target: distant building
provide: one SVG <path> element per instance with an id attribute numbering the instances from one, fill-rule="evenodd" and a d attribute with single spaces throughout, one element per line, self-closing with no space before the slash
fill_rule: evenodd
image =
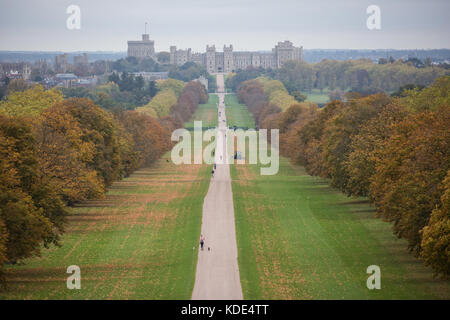
<path id="1" fill-rule="evenodd" d="M 65 73 L 69 70 L 68 55 L 67 53 L 63 53 L 65 54 L 57 55 L 55 57 L 55 64 L 54 62 L 55 72 L 58 73 Z"/>
<path id="2" fill-rule="evenodd" d="M 197 63 L 205 67 L 209 73 L 223 72 L 228 73 L 234 70 L 245 69 L 248 67 L 279 68 L 287 61 L 291 60 L 298 61 L 303 61 L 303 48 L 294 46 L 292 42 L 286 40 L 277 44 L 272 50 L 272 52 L 234 52 L 232 45 L 223 47 L 223 52 L 217 52 L 214 45 L 211 46 L 207 45 L 205 53 L 192 53 L 190 48 L 186 50 L 177 50 L 176 46 L 170 46 L 170 63 L 176 65 L 181 65 L 189 61 Z"/>
<path id="3" fill-rule="evenodd" d="M 75 73 L 79 76 L 87 76 L 89 72 L 88 54 L 86 53 L 81 54 L 83 55 L 78 56 L 74 56 L 74 68 Z"/>
<path id="4" fill-rule="evenodd" d="M 55 79 L 57 82 L 58 83 L 66 88 L 68 88 L 72 87 L 72 84 L 77 81 L 78 77 L 74 74 L 72 73 L 60 73 L 55 75 Z"/>
<path id="5" fill-rule="evenodd" d="M 159 80 L 168 79 L 168 72 L 134 72 L 136 73 L 131 73 L 136 77 L 141 76 L 145 79 L 143 80 L 150 81 Z"/>
<path id="6" fill-rule="evenodd" d="M 178 50 L 177 51 L 176 46 L 171 46 L 170 49 L 170 64 L 181 65 L 182 65 L 187 62 L 192 60 L 191 50 L 190 48 L 186 50 Z"/>
<path id="7" fill-rule="evenodd" d="M 155 59 L 155 56 L 154 41 L 149 39 L 149 34 L 143 34 L 142 36 L 142 40 L 138 41 L 128 41 L 128 57 L 145 58 L 151 58 Z"/>
<path id="8" fill-rule="evenodd" d="M 0 77 L 6 76 L 7 77 L 11 80 L 16 79 L 20 79 L 29 80 L 31 76 L 31 64 L 27 62 L 15 62 L 13 63 L 4 63 L 0 64 Z"/>

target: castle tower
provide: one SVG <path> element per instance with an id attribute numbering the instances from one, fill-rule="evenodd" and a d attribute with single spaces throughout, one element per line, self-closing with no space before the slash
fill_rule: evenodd
<path id="1" fill-rule="evenodd" d="M 233 55 L 233 47 L 231 44 L 228 48 L 225 44 L 223 49 L 224 55 L 224 73 L 230 73 L 234 69 L 234 65 L 233 60 L 234 62 Z"/>
<path id="2" fill-rule="evenodd" d="M 207 45 L 206 50 L 206 69 L 209 73 L 213 73 L 217 72 L 216 65 L 216 52 L 215 45 L 211 46 Z"/>

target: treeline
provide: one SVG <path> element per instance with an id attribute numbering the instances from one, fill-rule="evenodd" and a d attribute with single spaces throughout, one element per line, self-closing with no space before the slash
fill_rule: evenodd
<path id="1" fill-rule="evenodd" d="M 390 97 L 385 94 L 376 94 L 363 97 L 357 94 L 347 95 L 347 101 L 333 101 L 320 108 L 312 104 L 298 103 L 292 105 L 283 112 L 276 104 L 268 102 L 263 83 L 257 80 L 243 81 L 238 90 L 239 100 L 248 106 L 260 128 L 276 128 L 280 130 L 280 152 L 295 162 L 304 166 L 309 174 L 329 179 L 330 184 L 351 196 L 365 196 L 375 205 L 378 216 L 393 223 L 393 231 L 399 237 L 407 240 L 411 251 L 431 267 L 435 275 L 450 276 L 450 80 L 449 76 L 438 78 L 429 88 L 408 90 L 401 98 Z"/>
<path id="2" fill-rule="evenodd" d="M 184 121 L 189 119 L 199 104 L 206 102 L 207 95 L 200 83 L 192 82 L 185 86 L 166 117 L 157 119 L 136 111 L 118 110 L 114 113 L 103 109 L 86 98 L 63 98 L 61 91 L 55 89 L 46 91 L 39 86 L 20 92 L 13 92 L 8 98 L 0 103 L 0 274 L 5 263 L 15 263 L 40 253 L 41 246 L 58 245 L 65 228 L 66 218 L 71 205 L 85 200 L 102 198 L 106 188 L 115 181 L 127 176 L 140 167 L 150 165 L 171 148 L 170 136 L 173 129 L 183 126 Z"/>
<path id="3" fill-rule="evenodd" d="M 62 88 L 64 98 L 88 98 L 90 99 L 103 108 L 110 110 L 116 109 L 131 110 L 138 106 L 147 104 L 158 92 L 158 88 L 155 81 L 146 82 L 141 76 L 135 77 L 133 74 L 123 73 L 120 75 L 113 73 L 108 77 L 109 83 L 98 85 L 92 88 L 79 87 L 69 88 Z"/>
<path id="4" fill-rule="evenodd" d="M 205 67 L 193 62 L 187 62 L 180 66 L 172 65 L 168 74 L 169 78 L 180 80 L 186 82 L 197 79 L 202 76 L 208 79 L 208 92 L 215 92 L 217 87 L 216 82 L 216 78 L 208 73 Z"/>
<path id="5" fill-rule="evenodd" d="M 166 116 L 170 113 L 170 109 L 176 102 L 178 98 L 183 91 L 184 87 L 186 83 L 182 81 L 173 79 L 169 79 L 165 80 L 160 80 L 157 84 L 158 92 L 149 103 L 138 108 L 136 110 L 147 114 L 153 117 L 160 118 Z"/>
<path id="6" fill-rule="evenodd" d="M 370 94 L 383 92 L 388 93 L 395 91 L 408 84 L 428 86 L 437 78 L 445 75 L 449 75 L 449 71 L 444 68 L 433 66 L 418 67 L 413 61 L 404 61 L 400 60 L 387 62 L 382 64 L 376 64 L 368 59 L 342 61 L 324 60 L 318 63 L 311 64 L 304 62 L 288 61 L 280 68 L 275 70 L 255 69 L 240 70 L 227 78 L 226 86 L 236 91 L 240 83 L 247 80 L 254 79 L 261 76 L 266 76 L 281 81 L 290 94 L 296 91 L 309 92 L 314 89 L 334 91 L 334 90 L 359 92 L 365 94 Z"/>

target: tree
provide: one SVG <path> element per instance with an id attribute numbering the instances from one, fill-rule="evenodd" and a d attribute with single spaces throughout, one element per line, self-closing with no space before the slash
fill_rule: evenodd
<path id="1" fill-rule="evenodd" d="M 424 260 L 426 265 L 430 265 L 432 267 L 434 275 L 448 277 L 450 276 L 450 171 L 448 171 L 445 179 L 443 182 L 443 193 L 440 204 L 432 211 L 428 225 L 423 228 L 422 233 L 422 240 L 421 244 L 422 250 L 422 257 Z"/>
<path id="2" fill-rule="evenodd" d="M 350 176 L 345 168 L 345 163 L 351 150 L 350 145 L 352 136 L 358 134 L 361 127 L 364 122 L 368 121 L 377 115 L 390 101 L 386 95 L 379 94 L 359 99 L 349 101 L 343 109 L 331 119 L 327 123 L 325 128 L 323 140 L 324 145 L 324 162 L 327 169 L 327 177 L 330 178 L 330 184 L 335 187 L 345 190 Z"/>
<path id="3" fill-rule="evenodd" d="M 383 149 L 376 163 L 376 172 L 373 177 L 370 187 L 370 195 L 376 205 L 378 213 L 385 219 L 394 223 L 394 233 L 399 237 L 405 238 L 409 244 L 409 249 L 420 256 L 422 236 L 420 231 L 427 225 L 432 211 L 439 205 L 442 192 L 442 183 L 450 167 L 450 108 L 443 106 L 435 111 L 427 111 L 411 114 L 393 127 L 393 133 Z"/>
<path id="4" fill-rule="evenodd" d="M 78 120 L 74 118 L 69 109 L 58 105 L 48 108 L 41 116 L 41 120 L 35 129 L 36 143 L 36 150 L 40 165 L 40 178 L 43 184 L 52 184 L 53 188 L 64 201 L 70 205 L 85 200 L 90 199 L 101 198 L 103 194 L 104 190 L 103 182 L 101 178 L 93 168 L 89 168 L 89 164 L 94 160 L 95 148 L 95 142 L 83 140 L 83 131 Z"/>
<path id="5" fill-rule="evenodd" d="M 162 51 L 157 54 L 157 58 L 158 62 L 163 63 L 169 63 L 170 61 L 170 54 L 171 53 Z"/>
<path id="6" fill-rule="evenodd" d="M 1 241 L 3 248 L 2 259 L 13 263 L 38 253 L 43 240 L 52 235 L 52 225 L 49 219 L 43 215 L 42 209 L 36 207 L 31 196 L 27 191 L 32 189 L 33 181 L 37 173 L 37 160 L 33 148 L 34 139 L 31 132 L 31 128 L 22 121 L 1 116 L 0 117 L 0 218 L 2 231 L 6 231 L 6 235 L 2 235 Z"/>
<path id="7" fill-rule="evenodd" d="M 156 119 L 136 111 L 127 111 L 122 113 L 118 116 L 119 122 L 125 127 L 126 132 L 130 133 L 132 141 L 132 149 L 136 154 L 137 159 L 136 164 L 133 170 L 140 167 L 149 165 L 156 161 L 161 155 L 169 149 L 169 133 L 165 131 Z"/>
<path id="8" fill-rule="evenodd" d="M 94 144 L 94 153 L 92 159 L 88 163 L 89 168 L 96 171 L 103 181 L 105 186 L 109 186 L 112 182 L 120 177 L 121 168 L 121 164 L 116 124 L 111 114 L 103 110 L 98 106 L 94 104 L 91 100 L 84 98 L 71 98 L 64 101 L 57 106 L 68 111 L 78 123 L 81 131 L 81 140 L 90 142 Z"/>
<path id="9" fill-rule="evenodd" d="M 150 81 L 148 87 L 147 91 L 150 97 L 152 98 L 157 94 L 158 90 L 157 86 L 155 81 Z"/>
<path id="10" fill-rule="evenodd" d="M 375 167 L 377 160 L 381 159 L 381 154 L 385 145 L 392 135 L 392 126 L 401 121 L 409 114 L 406 107 L 398 102 L 391 102 L 383 108 L 376 117 L 363 123 L 359 133 L 351 137 L 350 153 L 344 165 L 348 174 L 349 178 L 344 191 L 349 195 L 356 196 L 368 196 L 369 194 L 371 181 L 376 173 Z"/>
<path id="11" fill-rule="evenodd" d="M 296 101 L 301 102 L 305 101 L 307 98 L 307 96 L 302 94 L 302 93 L 297 90 L 296 90 L 292 92 L 292 96 L 294 97 Z"/>
<path id="12" fill-rule="evenodd" d="M 26 90 L 22 92 L 14 92 L 10 94 L 6 100 L 0 102 L 0 114 L 11 116 L 34 116 L 39 114 L 47 108 L 63 100 L 62 92 L 56 89 L 46 90 L 40 85 L 37 85 L 32 88 Z"/>

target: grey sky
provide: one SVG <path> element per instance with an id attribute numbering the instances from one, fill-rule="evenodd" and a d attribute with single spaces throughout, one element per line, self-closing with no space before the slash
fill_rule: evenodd
<path id="1" fill-rule="evenodd" d="M 214 44 L 221 49 L 224 44 L 233 44 L 235 50 L 270 50 L 276 42 L 287 39 L 307 49 L 320 48 L 361 48 L 365 49 L 380 48 L 410 49 L 419 48 L 450 48 L 450 1 L 445 0 L 247 0 L 42 0 L 0 0 L 0 50 L 81 51 L 126 51 L 126 40 L 140 39 L 144 29 L 144 21 L 150 21 L 150 38 L 155 40 L 156 51 L 168 51 L 170 44 L 182 48 L 190 47 L 195 51 L 204 51 L 206 44 Z M 81 7 L 81 30 L 67 30 L 66 25 L 66 9 L 71 3 Z M 366 26 L 366 8 L 373 3 L 381 8 L 381 30 L 368 30 Z"/>

